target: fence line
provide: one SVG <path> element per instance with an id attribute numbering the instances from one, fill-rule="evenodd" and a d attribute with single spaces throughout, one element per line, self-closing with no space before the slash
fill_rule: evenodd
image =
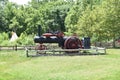
<path id="1" fill-rule="evenodd" d="M 36 46 L 31 45 L 27 46 L 22 46 L 15 45 L 13 46 L 0 46 L 0 51 L 3 50 L 16 50 L 14 51 L 21 50 L 25 50 L 25 47 L 30 48 L 28 49 L 32 49 Z"/>
<path id="2" fill-rule="evenodd" d="M 32 57 L 43 56 L 58 56 L 65 55 L 63 56 L 68 55 L 72 55 L 70 56 L 75 55 L 97 55 L 102 54 L 100 55 L 105 54 L 106 54 L 106 48 L 96 47 L 97 48 L 83 49 L 59 49 L 45 50 L 30 50 L 27 48 L 25 48 L 26 52 L 26 56 L 28 57 Z M 53 53 L 48 53 L 51 52 Z M 74 53 L 71 53 L 72 52 Z"/>

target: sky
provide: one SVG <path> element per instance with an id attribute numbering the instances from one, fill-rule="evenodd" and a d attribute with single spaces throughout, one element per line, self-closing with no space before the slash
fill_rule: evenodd
<path id="1" fill-rule="evenodd" d="M 30 0 L 9 0 L 10 2 L 14 2 L 20 5 L 26 4 L 29 3 L 27 2 L 32 0 Z"/>

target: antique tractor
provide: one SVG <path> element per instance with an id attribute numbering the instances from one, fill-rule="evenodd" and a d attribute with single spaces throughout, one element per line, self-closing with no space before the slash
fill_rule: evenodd
<path id="1" fill-rule="evenodd" d="M 84 38 L 84 40 L 80 40 L 76 35 L 75 33 L 74 35 L 69 37 L 65 37 L 63 32 L 59 31 L 53 32 L 55 33 L 48 32 L 41 35 L 40 32 L 41 34 L 41 27 L 39 24 L 38 29 L 38 36 L 35 37 L 34 40 L 35 43 L 39 43 L 39 47 L 38 45 L 37 50 L 43 50 L 47 48 L 42 44 L 45 43 L 58 43 L 58 46 L 62 48 L 63 49 L 73 49 L 86 48 L 90 48 L 90 38 Z"/>

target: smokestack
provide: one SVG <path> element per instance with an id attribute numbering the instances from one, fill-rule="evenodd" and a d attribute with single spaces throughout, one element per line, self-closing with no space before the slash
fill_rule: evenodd
<path id="1" fill-rule="evenodd" d="M 41 36 L 41 25 L 38 25 L 38 36 Z"/>

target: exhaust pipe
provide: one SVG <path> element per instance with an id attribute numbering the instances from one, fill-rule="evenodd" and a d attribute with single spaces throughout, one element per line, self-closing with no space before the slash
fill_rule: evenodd
<path id="1" fill-rule="evenodd" d="M 38 35 L 40 38 L 41 34 L 41 25 L 38 25 Z"/>

